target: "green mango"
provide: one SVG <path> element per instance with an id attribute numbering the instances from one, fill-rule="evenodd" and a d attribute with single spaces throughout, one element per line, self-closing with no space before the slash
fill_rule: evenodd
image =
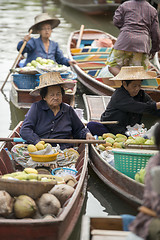
<path id="1" fill-rule="evenodd" d="M 127 137 L 125 135 L 121 134 L 116 134 L 116 138 L 125 138 L 127 141 Z"/>
<path id="2" fill-rule="evenodd" d="M 125 142 L 126 140 L 126 139 L 122 137 L 119 137 L 115 139 L 115 142 Z"/>
<path id="3" fill-rule="evenodd" d="M 108 136 L 105 140 L 105 141 L 111 143 L 112 145 L 115 141 L 113 138 L 109 137 Z"/>
<path id="4" fill-rule="evenodd" d="M 135 177 L 135 181 L 140 182 L 140 174 L 139 173 L 140 172 L 136 173 L 134 179 Z"/>
<path id="5" fill-rule="evenodd" d="M 147 139 L 142 138 L 144 137 L 137 136 L 135 139 L 136 144 L 144 144 L 146 140 Z"/>

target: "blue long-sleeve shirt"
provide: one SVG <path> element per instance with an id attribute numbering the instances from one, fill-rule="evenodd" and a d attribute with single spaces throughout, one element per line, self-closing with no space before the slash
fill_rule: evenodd
<path id="1" fill-rule="evenodd" d="M 25 65 L 38 57 L 46 58 L 47 59 L 51 59 L 59 64 L 70 66 L 67 58 L 63 56 L 63 52 L 60 49 L 58 43 L 51 40 L 49 40 L 50 44 L 49 45 L 48 54 L 45 50 L 44 44 L 43 43 L 40 37 L 38 38 L 31 38 L 27 43 L 22 53 L 22 54 L 27 53 L 27 57 L 25 62 L 24 65 L 25 67 Z M 17 47 L 18 52 L 23 44 L 23 41 L 20 41 L 17 46 Z"/>
<path id="2" fill-rule="evenodd" d="M 35 144 L 40 141 L 41 138 L 48 139 L 71 139 L 69 138 L 85 139 L 86 135 L 89 131 L 89 129 L 85 127 L 83 123 L 81 121 L 72 107 L 67 104 L 63 103 L 61 104 L 60 109 L 60 110 L 56 116 L 54 116 L 54 112 L 50 109 L 45 100 L 40 100 L 40 101 L 33 103 L 26 115 L 20 131 L 20 134 L 23 139 L 27 141 L 27 143 Z M 63 149 L 71 146 L 72 145 L 68 144 L 63 143 L 65 144 L 60 144 L 61 149 Z"/>

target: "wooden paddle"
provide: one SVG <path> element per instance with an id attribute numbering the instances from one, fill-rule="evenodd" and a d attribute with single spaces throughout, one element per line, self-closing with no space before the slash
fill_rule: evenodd
<path id="1" fill-rule="evenodd" d="M 98 121 L 97 123 L 100 123 L 105 125 L 118 124 L 120 122 L 116 121 L 99 121 L 101 122 Z M 89 124 L 87 123 L 89 122 L 86 122 L 82 124 L 86 125 Z M 93 121 L 92 120 L 92 122 L 93 122 Z"/>
<path id="2" fill-rule="evenodd" d="M 90 144 L 95 143 L 106 143 L 106 141 L 104 140 L 95 140 L 97 139 L 93 140 L 79 139 L 41 139 L 41 141 L 44 141 L 48 143 L 92 143 Z M 11 142 L 25 142 L 25 140 L 21 138 L 0 138 L 0 141 Z"/>
<path id="3" fill-rule="evenodd" d="M 79 48 L 80 46 L 80 44 L 81 42 L 84 29 L 84 25 L 81 25 L 80 31 L 77 43 L 76 48 Z"/>
<path id="4" fill-rule="evenodd" d="M 22 45 L 17 57 L 14 62 L 11 69 L 14 69 L 18 62 L 25 47 L 27 42 L 28 41 L 24 40 L 23 45 Z M 2 91 L 11 73 L 11 72 L 10 70 L 0 90 Z M 30 36 L 32 32 L 32 28 L 29 32 L 29 34 Z"/>

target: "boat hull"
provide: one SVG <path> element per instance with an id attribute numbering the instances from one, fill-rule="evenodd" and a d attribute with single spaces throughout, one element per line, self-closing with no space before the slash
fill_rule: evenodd
<path id="1" fill-rule="evenodd" d="M 1 239 L 8 240 L 12 239 L 13 240 L 22 240 L 20 239 L 29 240 L 49 240 L 53 239 L 62 240 L 62 239 L 67 240 L 71 234 L 77 222 L 81 212 L 85 198 L 87 186 L 88 174 L 87 166 L 88 162 L 88 145 L 81 144 L 78 149 L 80 156 L 76 164 L 76 170 L 78 171 L 77 176 L 78 181 L 73 194 L 70 199 L 66 201 L 62 211 L 57 217 L 52 220 L 42 219 L 8 219 L 0 218 L 0 227 Z M 12 165 L 9 157 L 5 149 L 7 147 L 10 151 L 15 143 L 9 141 L 3 143 L 0 150 L 0 164 L 1 174 L 9 173 L 13 171 Z M 21 125 L 21 123 L 14 129 L 13 133 L 8 137 L 12 138 L 19 137 L 19 132 Z"/>

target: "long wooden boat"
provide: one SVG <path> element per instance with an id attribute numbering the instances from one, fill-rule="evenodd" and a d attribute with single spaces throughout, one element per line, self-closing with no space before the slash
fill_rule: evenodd
<path id="1" fill-rule="evenodd" d="M 18 77 L 18 81 L 12 77 L 11 82 L 12 85 L 11 90 L 10 98 L 12 102 L 17 108 L 22 109 L 26 111 L 30 108 L 32 103 L 36 101 L 38 101 L 42 98 L 39 96 L 32 96 L 30 95 L 30 91 L 34 88 L 26 87 L 27 86 L 27 83 L 21 84 L 18 83 L 24 80 L 24 76 L 28 76 L 27 79 L 30 75 L 33 79 L 33 76 L 29 74 L 25 75 L 24 74 L 20 74 L 21 77 L 22 75 L 22 79 Z M 63 101 L 74 107 L 75 103 L 75 96 L 77 88 L 77 84 L 76 82 L 74 88 L 70 91 L 66 91 L 65 95 L 63 97 Z M 36 78 L 34 80 L 36 83 Z M 23 87 L 24 85 L 25 87 Z M 35 85 L 36 87 L 36 84 Z"/>
<path id="2" fill-rule="evenodd" d="M 119 216 L 112 216 L 112 215 L 105 217 L 90 217 L 86 215 L 85 214 L 82 218 L 81 231 L 80 240 L 97 240 L 104 239 L 115 240 L 113 239 L 120 240 L 125 240 L 127 236 L 129 233 L 129 231 L 123 231 L 123 225 L 122 218 Z"/>
<path id="3" fill-rule="evenodd" d="M 91 0 L 87 1 L 83 0 L 76 0 L 78 1 L 70 0 L 60 0 L 60 2 L 64 5 L 85 13 L 91 15 L 99 15 L 105 13 L 109 13 L 109 15 L 112 11 L 112 14 L 121 3 L 121 1 L 112 0 L 108 1 L 98 0 L 97 1 Z"/>
<path id="4" fill-rule="evenodd" d="M 91 92 L 98 95 L 106 95 L 111 96 L 117 87 L 121 86 L 121 81 L 114 81 L 109 79 L 111 75 L 104 78 L 102 77 L 97 77 L 101 69 L 106 66 L 105 63 L 109 55 L 111 48 L 101 47 L 92 47 L 91 45 L 94 40 L 101 39 L 110 39 L 114 45 L 116 38 L 109 34 L 99 30 L 93 29 L 85 29 L 83 32 L 80 47 L 77 48 L 77 43 L 80 37 L 80 32 L 79 30 L 72 32 L 68 40 L 67 50 L 68 56 L 71 60 L 76 60 L 78 64 L 73 65 L 72 68 L 77 75 L 79 81 Z M 158 81 L 154 80 L 145 80 L 142 84 L 142 88 L 151 96 L 154 101 L 159 101 L 160 95 L 160 86 Z M 150 70 L 157 71 L 157 79 L 160 75 L 160 71 L 154 65 L 150 63 Z"/>
<path id="5" fill-rule="evenodd" d="M 140 205 L 141 205 L 143 197 L 144 189 L 144 185 L 140 183 L 137 182 L 124 174 L 117 170 L 109 163 L 103 158 L 100 155 L 96 148 L 93 144 L 91 144 L 89 150 L 89 157 L 90 161 L 89 162 L 92 168 L 101 180 L 115 192 L 132 205 L 136 207 Z M 83 96 L 87 114 L 87 121 L 93 121 L 91 120 L 98 121 L 99 117 L 106 108 L 107 105 L 111 97 L 107 96 L 102 96 L 86 95 L 84 94 Z"/>
<path id="6" fill-rule="evenodd" d="M 60 240 L 64 240 L 68 239 L 73 230 L 80 215 L 85 197 L 87 185 L 88 173 L 87 169 L 88 149 L 86 144 L 80 144 L 78 150 L 80 156 L 77 161 L 76 165 L 76 169 L 78 172 L 76 176 L 77 182 L 74 193 L 69 200 L 62 209 L 62 212 L 56 217 L 52 220 L 42 219 L 8 219 L 0 218 L 0 231 L 1 239 L 8 240 L 12 239 L 13 240 L 20 240 L 22 239 L 27 240 L 29 239 L 34 240 L 38 239 L 47 240 L 51 240 L 55 239 Z M 0 149 L 0 174 L 4 174 L 8 173 L 13 172 L 12 164 L 9 156 L 5 148 L 7 148 L 10 152 L 11 148 L 17 143 L 10 141 L 8 141 L 3 143 Z M 9 138 L 15 138 L 19 137 L 19 131 L 21 127 L 21 123 L 19 123 L 10 135 Z"/>

